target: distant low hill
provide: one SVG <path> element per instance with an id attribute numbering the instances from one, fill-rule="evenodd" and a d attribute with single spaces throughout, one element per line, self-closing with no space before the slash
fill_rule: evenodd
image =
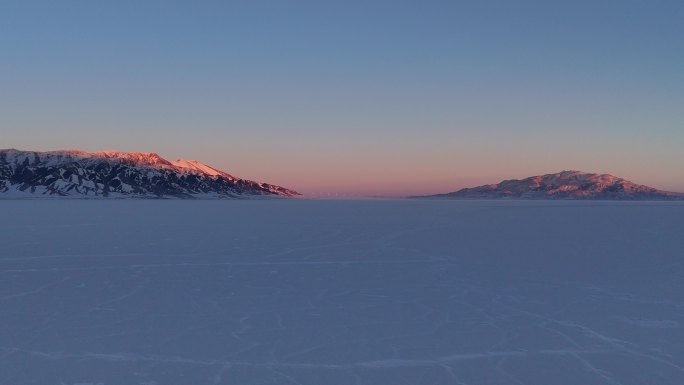
<path id="1" fill-rule="evenodd" d="M 590 173 L 578 171 L 563 171 L 558 173 L 535 176 L 517 180 L 505 180 L 500 183 L 462 189 L 451 193 L 415 197 L 411 198 L 441 198 L 464 199 L 527 199 L 610 200 L 684 200 L 684 193 L 679 193 L 664 191 L 643 185 L 636 184 L 627 180 L 607 174 Z"/>
<path id="2" fill-rule="evenodd" d="M 155 198 L 231 198 L 265 196 L 279 196 L 290 197 L 300 195 L 296 192 L 279 186 L 238 178 L 197 161 L 191 160 L 169 161 L 154 153 L 140 153 L 109 151 L 97 152 L 88 152 L 76 150 L 41 152 L 7 149 L 0 151 L 0 197 L 81 197 L 104 198 L 112 197 Z"/>

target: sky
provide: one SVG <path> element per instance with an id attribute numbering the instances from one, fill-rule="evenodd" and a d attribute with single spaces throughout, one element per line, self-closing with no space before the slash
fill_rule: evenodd
<path id="1" fill-rule="evenodd" d="M 0 147 L 33 150 L 77 149 L 155 152 L 169 159 L 196 159 L 241 177 L 283 185 L 311 196 L 390 196 L 447 192 L 464 187 L 565 170 L 604 172 L 663 189 L 684 192 L 684 1 L 593 0 L 589 1 L 453 1 L 284 1 L 65 1 L 0 0 Z"/>

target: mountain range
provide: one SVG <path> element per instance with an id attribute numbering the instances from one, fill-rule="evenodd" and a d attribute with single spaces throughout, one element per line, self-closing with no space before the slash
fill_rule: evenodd
<path id="1" fill-rule="evenodd" d="M 0 196 L 19 197 L 36 197 L 41 196 L 64 197 L 126 197 L 149 198 L 237 198 L 270 196 L 291 197 L 301 195 L 295 191 L 279 186 L 238 178 L 195 160 L 183 160 L 169 161 L 154 153 L 119 152 L 115 151 L 90 152 L 72 150 L 41 152 L 10 149 L 0 150 Z"/>
<path id="2" fill-rule="evenodd" d="M 558 173 L 534 176 L 523 179 L 505 180 L 499 183 L 463 189 L 450 193 L 416 197 L 412 198 L 487 199 L 532 199 L 617 200 L 684 200 L 684 194 L 659 190 L 651 187 L 634 183 L 624 179 L 607 174 L 590 173 L 579 171 L 563 171 Z"/>
<path id="3" fill-rule="evenodd" d="M 97 198 L 229 198 L 272 197 L 291 197 L 300 196 L 298 192 L 279 186 L 240 178 L 195 160 L 183 160 L 169 161 L 154 153 L 108 151 L 92 152 L 69 150 L 41 152 L 5 149 L 0 151 L 0 197 L 74 197 Z M 533 199 L 660 200 L 684 200 L 684 194 L 660 190 L 607 174 L 590 173 L 579 171 L 562 171 L 557 173 L 507 180 L 498 183 L 463 189 L 445 194 L 411 197 L 418 198 L 474 199 Z"/>

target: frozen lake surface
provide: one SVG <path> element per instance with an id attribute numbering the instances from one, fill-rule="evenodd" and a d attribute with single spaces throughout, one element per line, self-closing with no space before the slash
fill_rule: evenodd
<path id="1" fill-rule="evenodd" d="M 684 203 L 610 202 L 334 201 L 269 200 L 265 201 L 6 201 L 0 202 L 0 384 L 202 385 L 206 384 L 273 385 L 584 384 L 684 384 Z"/>

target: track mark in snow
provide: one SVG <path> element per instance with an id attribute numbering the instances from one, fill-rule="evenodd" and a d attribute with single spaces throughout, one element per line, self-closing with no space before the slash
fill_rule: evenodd
<path id="1" fill-rule="evenodd" d="M 210 360 L 202 360 L 179 357 L 170 357 L 151 355 L 144 355 L 128 353 L 79 353 L 29 351 L 12 347 L 0 347 L 0 350 L 25 353 L 51 360 L 92 360 L 118 362 L 142 362 L 146 361 L 160 363 L 204 365 L 208 366 L 219 365 L 234 367 L 310 369 L 326 369 L 345 370 L 362 368 L 367 369 L 376 369 L 436 366 L 441 367 L 449 363 L 474 360 L 484 360 L 511 357 L 540 356 L 568 356 L 573 357 L 578 354 L 614 354 L 616 350 L 606 349 L 548 349 L 532 351 L 493 351 L 489 352 L 457 354 L 430 359 L 392 359 L 358 362 L 345 364 L 304 363 L 275 361 L 261 362 Z"/>
<path id="2" fill-rule="evenodd" d="M 73 277 L 67 277 L 55 282 L 41 286 L 35 289 L 29 291 L 18 293 L 13 294 L 0 297 L 0 301 L 23 297 L 39 293 L 45 290 L 59 285 L 71 279 Z"/>

